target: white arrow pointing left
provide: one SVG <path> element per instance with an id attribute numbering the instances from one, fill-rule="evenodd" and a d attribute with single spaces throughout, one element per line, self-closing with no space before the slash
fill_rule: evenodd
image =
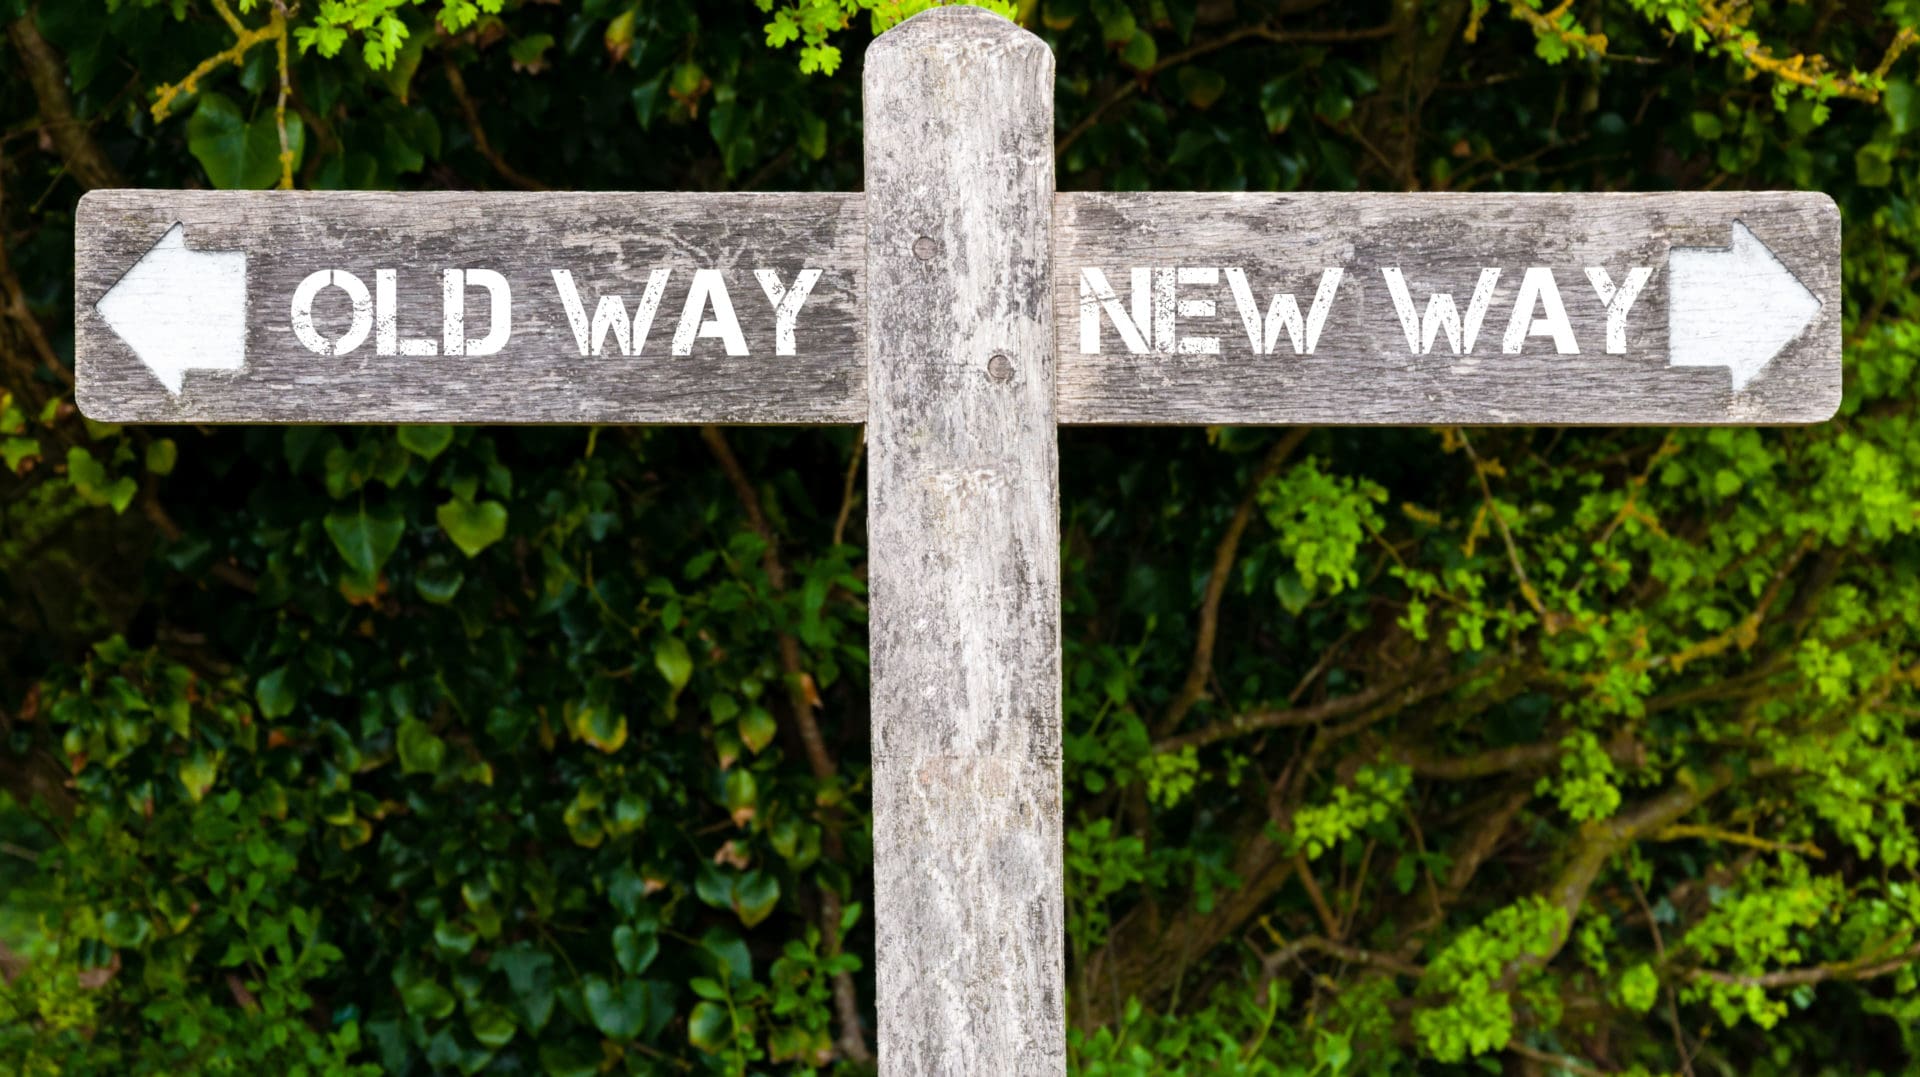
<path id="1" fill-rule="evenodd" d="M 173 396 L 180 393 L 187 370 L 237 371 L 244 368 L 246 348 L 247 260 L 244 252 L 189 250 L 185 245 L 183 224 L 176 223 L 95 305 L 96 311 Z"/>

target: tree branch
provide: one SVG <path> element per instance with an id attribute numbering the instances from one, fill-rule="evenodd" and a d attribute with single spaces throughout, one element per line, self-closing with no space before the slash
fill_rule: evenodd
<path id="1" fill-rule="evenodd" d="M 1807 985 L 1831 980 L 1856 981 L 1875 978 L 1897 972 L 1920 959 L 1920 943 L 1916 943 L 1897 954 L 1885 957 L 1862 956 L 1851 960 L 1795 969 L 1782 970 L 1759 974 L 1739 974 L 1708 970 L 1694 970 L 1688 974 L 1691 978 L 1734 987 L 1755 987 L 1766 989 Z"/>
<path id="2" fill-rule="evenodd" d="M 1271 448 L 1250 480 L 1248 487 L 1216 548 L 1199 616 L 1194 650 L 1186 679 L 1162 719 L 1157 731 L 1163 736 L 1171 733 L 1194 705 L 1203 697 L 1210 674 L 1217 636 L 1219 608 L 1237 555 L 1237 549 L 1257 504 L 1260 487 L 1273 476 L 1311 432 L 1309 427 L 1297 427 L 1290 430 Z"/>
<path id="3" fill-rule="evenodd" d="M 126 186 L 124 180 L 90 135 L 87 125 L 76 119 L 67 83 L 67 64 L 39 32 L 31 13 L 8 24 L 8 37 L 19 56 L 37 102 L 39 115 L 68 173 L 86 190 Z"/>

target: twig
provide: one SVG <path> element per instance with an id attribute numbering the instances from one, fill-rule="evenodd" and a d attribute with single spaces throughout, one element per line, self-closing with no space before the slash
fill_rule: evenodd
<path id="1" fill-rule="evenodd" d="M 1509 1052 L 1538 1063 L 1555 1067 L 1588 1077 L 1611 1077 L 1608 1071 L 1602 1070 L 1578 1061 L 1566 1055 L 1542 1051 L 1515 1040 L 1510 1040 L 1505 1049 Z"/>
<path id="2" fill-rule="evenodd" d="M 514 186 L 524 190 L 535 191 L 551 190 L 547 185 L 520 172 L 514 168 L 491 146 L 481 122 L 476 106 L 468 91 L 458 67 L 451 54 L 443 54 L 443 66 L 449 87 L 461 109 L 468 130 L 476 150 L 502 178 Z"/>
<path id="3" fill-rule="evenodd" d="M 1261 957 L 1263 967 L 1269 975 L 1275 974 L 1280 966 L 1306 952 L 1316 952 L 1350 964 L 1379 968 L 1416 980 L 1424 975 L 1424 968 L 1390 954 L 1366 950 L 1317 936 L 1307 936 L 1289 942 L 1283 939 L 1273 927 L 1269 918 L 1263 915 L 1258 923 L 1280 948 Z"/>
<path id="4" fill-rule="evenodd" d="M 1518 579 L 1523 599 L 1542 619 L 1544 629 L 1550 635 L 1569 625 L 1564 617 L 1547 609 L 1523 567 L 1514 538 L 1495 500 L 1486 476 L 1487 467 L 1478 456 L 1464 430 L 1455 428 L 1451 435 L 1456 437 L 1472 463 L 1477 481 L 1482 491 L 1487 513 L 1493 520 L 1501 536 L 1510 564 Z"/>
<path id="5" fill-rule="evenodd" d="M 865 426 L 858 428 L 855 445 L 845 476 L 842 501 L 837 514 L 831 537 L 831 545 L 837 547 L 843 543 L 844 535 L 856 497 L 856 482 L 859 472 L 865 445 Z"/>
<path id="6" fill-rule="evenodd" d="M 1216 548 L 1199 616 L 1193 655 L 1185 681 L 1158 725 L 1157 731 L 1163 736 L 1171 733 L 1194 705 L 1202 698 L 1211 668 L 1217 635 L 1219 608 L 1227 586 L 1240 542 L 1256 507 L 1261 486 L 1273 476 L 1310 433 L 1310 427 L 1295 427 L 1271 448 L 1250 480 L 1248 487 Z"/>
<path id="7" fill-rule="evenodd" d="M 180 97 L 195 94 L 201 79 L 226 64 L 243 65 L 246 56 L 255 46 L 278 37 L 284 39 L 286 28 L 284 18 L 270 19 L 266 25 L 256 29 L 248 29 L 231 10 L 225 0 L 210 0 L 213 7 L 235 35 L 234 44 L 204 59 L 180 81 L 158 87 L 151 111 L 155 121 L 163 121 L 170 116 L 174 105 Z"/>
<path id="8" fill-rule="evenodd" d="M 1824 852 L 1812 842 L 1781 842 L 1705 825 L 1672 824 L 1652 834 L 1650 840 L 1663 842 L 1695 839 L 1739 845 L 1771 852 L 1795 852 L 1813 859 L 1824 859 Z"/>
<path id="9" fill-rule="evenodd" d="M 1683 1029 L 1679 1019 L 1676 994 L 1671 985 L 1662 978 L 1662 987 L 1667 1003 L 1668 1018 L 1680 1059 L 1682 1073 L 1689 1077 L 1696 1077 L 1691 1063 L 1691 1050 L 1687 1047 Z M 1626 874 L 1637 901 L 1643 912 L 1654 943 L 1657 966 L 1664 966 L 1666 961 L 1666 951 L 1662 934 L 1651 906 L 1642 887 L 1629 870 Z"/>
<path id="10" fill-rule="evenodd" d="M 1328 903 L 1303 853 L 1296 853 L 1294 859 L 1295 873 L 1305 889 L 1327 935 L 1336 942 L 1341 941 L 1340 923 Z"/>

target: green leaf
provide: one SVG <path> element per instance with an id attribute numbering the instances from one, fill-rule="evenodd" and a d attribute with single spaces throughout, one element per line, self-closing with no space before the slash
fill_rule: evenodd
<path id="1" fill-rule="evenodd" d="M 494 952 L 488 966 L 505 974 L 519 1012 L 529 1030 L 538 1033 L 546 1026 L 554 1007 L 554 957 L 523 942 Z"/>
<path id="2" fill-rule="evenodd" d="M 667 636 L 656 643 L 653 655 L 656 668 L 667 681 L 676 695 L 687 685 L 693 669 L 693 663 L 685 643 L 677 637 Z"/>
<path id="3" fill-rule="evenodd" d="M 137 485 L 131 477 L 123 476 L 117 479 L 110 479 L 106 470 L 84 447 L 76 446 L 68 450 L 67 467 L 69 481 L 84 501 L 91 505 L 111 507 L 116 514 L 123 513 L 137 492 Z"/>
<path id="4" fill-rule="evenodd" d="M 589 744 L 604 753 L 616 753 L 625 743 L 628 736 L 628 727 L 625 715 L 615 710 L 607 700 L 567 702 L 563 710 L 563 715 L 567 728 L 576 739 Z"/>
<path id="5" fill-rule="evenodd" d="M 1152 35 L 1144 30 L 1139 30 L 1134 33 L 1120 53 L 1120 61 L 1133 69 L 1142 71 L 1151 68 L 1157 63 L 1158 57 L 1157 45 Z"/>
<path id="6" fill-rule="evenodd" d="M 747 928 L 752 928 L 766 919 L 775 910 L 780 894 L 779 882 L 771 875 L 756 869 L 748 872 L 737 881 L 733 888 L 733 909 Z"/>
<path id="7" fill-rule="evenodd" d="M 446 953 L 456 956 L 464 956 L 471 952 L 478 940 L 477 932 L 470 926 L 458 920 L 442 920 L 435 924 L 434 937 L 436 946 Z"/>
<path id="8" fill-rule="evenodd" d="M 555 38 L 549 33 L 536 33 L 515 40 L 507 47 L 512 64 L 516 70 L 532 73 L 537 73 L 546 66 L 546 53 L 555 45 Z"/>
<path id="9" fill-rule="evenodd" d="M 712 1001 L 702 1001 L 695 1006 L 689 1018 L 689 1042 L 698 1049 L 711 1053 L 718 1053 L 727 1046 L 731 1024 L 729 1012 L 723 1005 Z"/>
<path id="10" fill-rule="evenodd" d="M 18 473 L 24 461 L 42 455 L 43 449 L 38 439 L 25 437 L 9 437 L 0 441 L 0 462 L 8 472 Z"/>
<path id="11" fill-rule="evenodd" d="M 154 474 L 163 476 L 171 474 L 176 465 L 178 455 L 177 444 L 171 438 L 158 438 L 148 444 L 145 455 L 146 470 Z"/>
<path id="12" fill-rule="evenodd" d="M 517 1032 L 517 1027 L 510 1012 L 503 1006 L 486 1004 L 469 1015 L 469 1030 L 477 1041 L 485 1047 L 497 1050 L 511 1041 Z"/>
<path id="13" fill-rule="evenodd" d="M 208 752 L 203 749 L 196 749 L 190 757 L 179 764 L 177 772 L 179 779 L 193 801 L 199 804 L 211 789 L 217 778 L 221 755 L 217 752 Z"/>
<path id="14" fill-rule="evenodd" d="M 296 702 L 296 695 L 292 690 L 289 667 L 282 666 L 262 676 L 256 684 L 255 693 L 262 717 L 272 720 L 284 717 L 291 713 Z"/>
<path id="15" fill-rule="evenodd" d="M 1920 131 L 1920 88 L 1911 83 L 1898 80 L 1890 80 L 1883 91 L 1882 102 L 1891 121 L 1891 132 L 1898 137 Z"/>
<path id="16" fill-rule="evenodd" d="M 442 1019 L 453 1013 L 457 1001 L 453 993 L 431 976 L 409 966 L 396 966 L 393 975 L 396 987 L 400 990 L 402 1004 L 409 1013 L 424 1019 Z"/>
<path id="17" fill-rule="evenodd" d="M 325 518 L 324 527 L 335 547 L 359 582 L 370 584 L 397 548 L 405 529 L 405 524 L 396 511 L 369 514 L 363 506 L 355 511 L 337 509 Z"/>
<path id="18" fill-rule="evenodd" d="M 597 1077 L 605 1059 L 597 1043 L 570 1039 L 562 1042 L 547 1042 L 540 1045 L 538 1055 L 541 1068 L 546 1077 Z"/>
<path id="19" fill-rule="evenodd" d="M 441 527 L 467 557 L 472 558 L 502 538 L 506 531 L 508 512 L 503 504 L 491 500 L 475 503 L 457 498 L 436 509 L 436 517 Z"/>
<path id="20" fill-rule="evenodd" d="M 280 135 L 273 109 L 264 106 L 250 123 L 235 103 L 219 93 L 203 92 L 187 127 L 188 149 L 201 164 L 213 186 L 223 189 L 263 189 L 274 186 L 282 176 Z M 299 115 L 291 110 L 286 113 L 287 146 L 294 156 L 293 167 L 297 171 L 304 147 L 304 127 Z"/>
<path id="21" fill-rule="evenodd" d="M 630 975 L 637 976 L 644 972 L 659 953 L 658 937 L 650 932 L 642 932 L 629 925 L 622 925 L 614 930 L 612 939 L 616 960 L 622 970 Z"/>
<path id="22" fill-rule="evenodd" d="M 451 444 L 454 438 L 454 428 L 445 424 L 428 424 L 424 425 L 404 425 L 399 427 L 397 433 L 398 443 L 410 452 L 429 461 L 433 460 Z"/>
<path id="23" fill-rule="evenodd" d="M 603 1033 L 614 1040 L 632 1040 L 646 1027 L 648 1012 L 648 994 L 644 982 L 637 980 L 624 980 L 617 985 L 598 975 L 589 975 L 583 981 L 582 1000 L 593 1023 Z"/>
<path id="24" fill-rule="evenodd" d="M 414 581 L 417 593 L 427 602 L 438 605 L 444 605 L 452 602 L 459 592 L 465 580 L 464 572 L 437 555 L 415 574 Z"/>
<path id="25" fill-rule="evenodd" d="M 703 863 L 698 866 L 695 878 L 695 894 L 702 902 L 714 908 L 728 909 L 732 907 L 734 878 L 730 873 L 708 863 Z"/>
<path id="26" fill-rule="evenodd" d="M 1883 187 L 1892 182 L 1894 175 L 1893 160 L 1894 150 L 1891 145 L 1879 142 L 1872 142 L 1858 148 L 1854 156 L 1856 176 L 1859 183 L 1867 187 Z"/>
<path id="27" fill-rule="evenodd" d="M 430 730 L 425 723 L 410 718 L 402 721 L 397 738 L 397 752 L 405 774 L 437 773 L 444 759 L 446 748 L 445 741 Z"/>
<path id="28" fill-rule="evenodd" d="M 149 936 L 152 925 L 148 918 L 139 914 L 115 909 L 106 913 L 102 919 L 102 938 L 108 945 L 121 949 L 139 947 Z"/>
<path id="29" fill-rule="evenodd" d="M 701 937 L 700 944 L 703 952 L 710 962 L 714 972 L 728 983 L 746 983 L 752 979 L 752 961 L 751 954 L 745 943 L 736 935 L 724 929 L 712 928 Z"/>
<path id="30" fill-rule="evenodd" d="M 1227 79 L 1218 72 L 1189 64 L 1178 71 L 1177 79 L 1183 95 L 1195 108 L 1206 109 L 1216 102 L 1227 89 Z"/>
<path id="31" fill-rule="evenodd" d="M 757 754 L 770 744 L 776 734 L 777 726 L 772 714 L 763 707 L 755 706 L 747 711 L 740 720 L 738 727 L 741 739 L 749 750 Z"/>

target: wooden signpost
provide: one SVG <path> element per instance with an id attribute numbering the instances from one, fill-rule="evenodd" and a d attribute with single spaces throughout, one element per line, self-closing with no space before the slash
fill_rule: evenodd
<path id="1" fill-rule="evenodd" d="M 1821 422 L 1840 402 L 1840 223 L 1832 201 L 1810 193 L 1503 195 L 1054 193 L 1051 53 L 1040 39 L 978 8 L 938 8 L 904 22 L 872 45 L 865 66 L 866 193 L 857 195 L 96 192 L 82 200 L 76 242 L 78 403 L 93 419 L 123 422 L 867 423 L 877 1002 L 883 1074 L 1061 1073 L 1065 1062 L 1057 424 L 1748 424 Z"/>

